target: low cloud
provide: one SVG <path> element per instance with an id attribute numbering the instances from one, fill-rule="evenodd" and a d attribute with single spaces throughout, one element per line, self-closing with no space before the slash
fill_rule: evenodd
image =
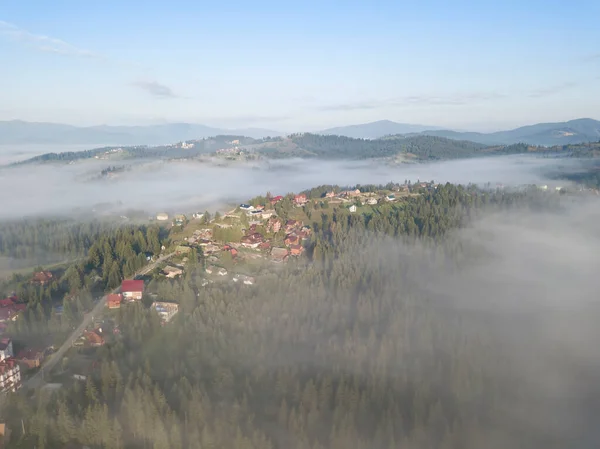
<path id="1" fill-rule="evenodd" d="M 52 53 L 60 55 L 84 58 L 99 58 L 100 56 L 89 50 L 81 48 L 59 39 L 45 35 L 32 33 L 11 23 L 0 20 L 0 35 L 5 37 L 14 42 L 31 47 L 41 52 Z"/>
<path id="2" fill-rule="evenodd" d="M 163 98 L 180 98 L 171 88 L 167 86 L 156 81 L 135 81 L 132 85 L 143 90 L 149 94 L 156 97 Z"/>
<path id="3" fill-rule="evenodd" d="M 253 163 L 228 163 L 222 160 L 170 162 L 92 160 L 80 161 L 70 164 L 53 164 L 31 165 L 2 169 L 0 180 L 0 219 L 35 215 L 70 214 L 76 209 L 89 214 L 98 202 L 108 204 L 113 211 L 132 209 L 147 211 L 150 215 L 163 210 L 170 213 L 222 208 L 229 204 L 238 203 L 269 191 L 275 195 L 298 191 L 325 184 L 346 186 L 358 184 L 384 184 L 390 181 L 401 182 L 405 180 L 462 183 L 542 184 L 554 185 L 545 178 L 557 165 L 576 164 L 574 160 L 565 161 L 527 156 L 507 156 L 423 164 L 409 164 L 389 165 L 374 161 L 321 161 L 309 164 L 299 160 L 260 161 Z M 100 172 L 107 166 L 127 164 L 130 170 L 112 179 L 98 179 Z M 11 146 L 6 149 L 12 153 L 19 148 Z M 41 192 L 36 186 L 41 184 L 46 187 Z M 71 149 L 62 147 L 62 152 Z M 35 146 L 36 153 L 41 147 Z M 25 159 L 25 148 L 22 153 Z"/>

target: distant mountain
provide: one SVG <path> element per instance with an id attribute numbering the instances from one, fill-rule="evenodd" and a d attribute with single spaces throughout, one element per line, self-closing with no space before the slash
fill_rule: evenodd
<path id="1" fill-rule="evenodd" d="M 283 135 L 276 131 L 255 128 L 239 129 L 220 129 L 198 124 L 180 123 L 161 125 L 137 126 L 110 126 L 106 125 L 87 127 L 79 127 L 63 124 L 16 121 L 0 121 L 0 144 L 65 144 L 116 145 L 161 145 L 219 135 L 240 135 L 255 138 L 260 138 L 268 136 L 278 136 Z"/>
<path id="2" fill-rule="evenodd" d="M 524 143 L 532 145 L 552 146 L 573 144 L 600 141 L 600 121 L 587 118 L 583 118 L 565 122 L 551 123 L 543 123 L 517 128 L 512 130 L 490 133 L 460 132 L 445 130 L 428 130 L 414 134 L 436 136 L 459 140 L 467 140 L 488 145 L 508 145 L 516 143 Z"/>
<path id="3" fill-rule="evenodd" d="M 317 132 L 314 134 L 327 135 L 335 135 L 355 138 L 374 139 L 389 135 L 413 133 L 419 133 L 425 131 L 443 129 L 438 127 L 410 124 L 399 123 L 387 120 L 382 120 L 369 123 L 332 128 Z"/>

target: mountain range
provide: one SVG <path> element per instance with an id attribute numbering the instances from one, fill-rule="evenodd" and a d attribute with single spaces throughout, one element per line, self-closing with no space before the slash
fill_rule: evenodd
<path id="1" fill-rule="evenodd" d="M 221 135 L 245 136 L 255 138 L 282 136 L 286 134 L 272 130 L 256 128 L 234 129 L 221 129 L 198 124 L 181 123 L 141 126 L 111 126 L 105 125 L 86 127 L 79 127 L 61 124 L 15 121 L 0 121 L 0 144 L 54 144 L 125 145 L 160 145 Z M 565 122 L 535 124 L 510 130 L 489 133 L 463 132 L 444 129 L 440 127 L 399 123 L 387 120 L 328 129 L 313 133 L 323 135 L 336 135 L 354 138 L 375 139 L 387 136 L 398 135 L 409 137 L 420 135 L 442 137 L 457 140 L 474 142 L 486 145 L 507 145 L 519 143 L 548 146 L 600 141 L 600 121 L 587 118 L 582 118 Z"/>
<path id="2" fill-rule="evenodd" d="M 406 131 L 410 126 L 421 127 L 421 125 L 409 125 L 386 121 L 382 121 L 358 125 L 329 129 L 318 134 L 334 134 L 357 138 L 379 138 L 388 135 L 404 135 L 408 136 L 423 135 L 442 137 L 457 140 L 474 142 L 489 145 L 509 145 L 517 143 L 524 143 L 532 145 L 550 146 L 592 142 L 600 140 L 600 121 L 587 118 L 582 118 L 565 122 L 549 123 L 543 123 L 525 126 L 510 130 L 489 133 L 467 132 L 461 132 L 431 127 L 425 130 Z M 388 132 L 395 129 L 401 130 L 394 132 Z"/>
<path id="3" fill-rule="evenodd" d="M 101 145 L 161 145 L 219 135 L 226 135 L 245 136 L 255 138 L 262 138 L 268 136 L 279 136 L 284 134 L 275 131 L 255 128 L 235 129 L 220 129 L 198 124 L 180 123 L 143 126 L 111 126 L 105 125 L 86 127 L 79 127 L 70 125 L 50 123 L 30 122 L 15 120 L 11 121 L 0 121 L 0 144 L 52 144 L 67 145 L 78 144 Z"/>

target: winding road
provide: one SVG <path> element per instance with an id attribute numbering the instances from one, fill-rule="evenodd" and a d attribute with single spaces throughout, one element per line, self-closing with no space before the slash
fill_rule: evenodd
<path id="1" fill-rule="evenodd" d="M 102 314 L 105 309 L 107 295 L 104 295 L 98 302 L 90 312 L 85 314 L 80 324 L 69 336 L 59 349 L 48 358 L 37 373 L 28 379 L 22 382 L 22 389 L 37 388 L 45 384 L 44 373 L 49 373 L 63 357 L 83 332 L 92 322 L 95 316 Z M 157 260 L 146 266 L 136 274 L 133 278 L 144 275 L 151 271 L 160 263 L 176 254 L 174 252 L 169 254 L 161 256 Z M 118 293 L 120 289 L 119 286 L 109 293 Z"/>

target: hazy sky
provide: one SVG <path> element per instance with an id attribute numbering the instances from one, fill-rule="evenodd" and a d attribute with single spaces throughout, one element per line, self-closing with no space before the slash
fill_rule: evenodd
<path id="1" fill-rule="evenodd" d="M 255 126 L 287 131 L 320 129 L 331 126 L 387 119 L 403 122 L 482 130 L 498 129 L 543 121 L 565 120 L 581 117 L 600 118 L 600 29 L 597 25 L 600 3 L 594 0 L 460 1 L 321 1 L 287 2 L 262 0 L 217 2 L 183 0 L 161 1 L 138 1 L 23 0 L 3 3 L 0 13 L 0 120 L 18 119 L 79 124 L 139 124 L 185 121 L 225 127 Z"/>

